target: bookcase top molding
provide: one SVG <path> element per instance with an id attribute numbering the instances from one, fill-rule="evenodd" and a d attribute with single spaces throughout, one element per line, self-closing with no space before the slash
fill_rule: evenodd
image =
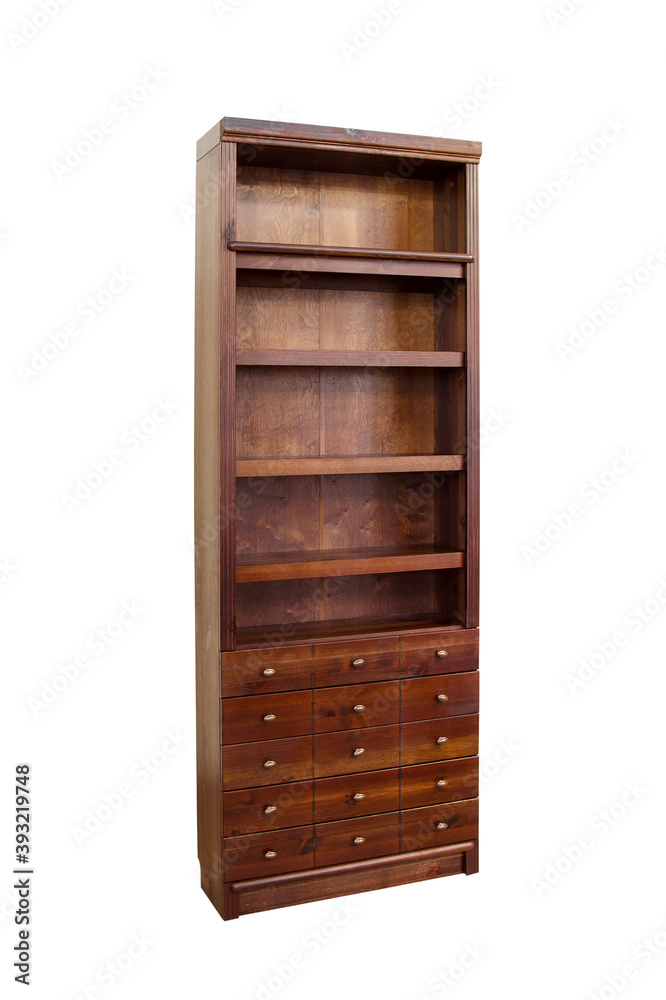
<path id="1" fill-rule="evenodd" d="M 438 158 L 463 162 L 478 163 L 482 152 L 482 144 L 478 142 L 440 137 L 378 132 L 347 128 L 225 117 L 200 139 L 197 145 L 197 160 L 221 142 L 226 141 L 251 144 L 298 145 L 321 149 L 331 148 L 351 152 L 378 152 L 407 157 Z"/>

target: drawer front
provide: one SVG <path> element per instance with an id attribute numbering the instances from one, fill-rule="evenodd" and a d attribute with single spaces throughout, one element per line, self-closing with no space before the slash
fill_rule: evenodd
<path id="1" fill-rule="evenodd" d="M 362 731 L 347 731 L 315 735 L 314 739 L 315 751 L 315 777 L 321 777 L 397 767 L 399 763 L 399 725 L 367 729 Z"/>
<path id="2" fill-rule="evenodd" d="M 223 699 L 222 704 L 222 740 L 225 745 L 294 736 L 308 735 L 312 733 L 312 690 Z"/>
<path id="3" fill-rule="evenodd" d="M 400 771 L 395 769 L 365 772 L 354 775 L 320 779 L 315 781 L 315 823 L 358 817 L 385 812 L 397 811 L 400 806 Z"/>
<path id="4" fill-rule="evenodd" d="M 310 825 L 298 828 L 224 839 L 224 880 L 228 881 L 272 875 L 312 868 L 314 864 L 314 844 L 313 827 Z"/>
<path id="5" fill-rule="evenodd" d="M 395 812 L 378 816 L 367 816 L 362 818 L 322 824 L 316 827 L 315 840 L 315 863 L 317 867 L 350 862 L 398 853 L 400 849 L 400 832 L 399 813 Z"/>
<path id="6" fill-rule="evenodd" d="M 401 682 L 401 719 L 403 723 L 432 719 L 447 718 L 453 716 L 475 714 L 479 712 L 479 671 L 471 671 L 466 673 L 410 678 Z"/>
<path id="7" fill-rule="evenodd" d="M 305 689 L 312 687 L 312 645 L 300 646 L 265 648 L 222 653 L 222 697 L 230 697 Z"/>
<path id="8" fill-rule="evenodd" d="M 401 726 L 401 762 L 402 766 L 469 756 L 475 756 L 478 752 L 478 715 L 456 717 L 444 720 L 431 720 L 423 722 L 406 723 Z"/>
<path id="9" fill-rule="evenodd" d="M 400 687 L 398 681 L 340 687 L 323 688 L 315 690 L 314 707 L 314 732 L 320 733 L 397 724 L 400 720 Z"/>
<path id="10" fill-rule="evenodd" d="M 442 805 L 404 811 L 401 814 L 401 848 L 402 852 L 428 849 L 467 840 L 476 839 L 478 835 L 478 798 Z"/>
<path id="11" fill-rule="evenodd" d="M 427 805 L 474 798 L 478 797 L 479 781 L 479 764 L 478 757 L 470 757 L 429 764 L 421 764 L 402 768 L 400 773 L 401 781 L 401 805 L 404 810 Z"/>
<path id="12" fill-rule="evenodd" d="M 361 683 L 395 679 L 399 678 L 399 639 L 390 637 L 384 638 L 315 644 L 314 649 L 314 687 L 334 686 L 343 683 L 352 685 Z"/>
<path id="13" fill-rule="evenodd" d="M 288 739 L 240 744 L 223 748 L 223 788 L 227 790 L 260 786 L 288 782 L 298 782 L 311 779 L 313 771 L 312 756 L 312 737 L 298 737 Z"/>
<path id="14" fill-rule="evenodd" d="M 281 828 L 302 826 L 313 822 L 313 781 L 305 781 L 231 791 L 223 793 L 223 809 L 224 837 L 230 837 L 268 831 Z"/>
<path id="15" fill-rule="evenodd" d="M 426 636 L 404 636 L 400 640 L 401 677 L 420 676 L 478 669 L 478 630 L 471 629 L 430 633 Z"/>

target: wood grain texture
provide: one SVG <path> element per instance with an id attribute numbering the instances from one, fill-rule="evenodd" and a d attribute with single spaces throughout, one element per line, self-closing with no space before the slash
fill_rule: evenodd
<path id="1" fill-rule="evenodd" d="M 462 367 L 464 363 L 464 352 L 433 352 L 413 350 L 401 351 L 327 350 L 236 350 L 236 365 L 270 365 L 293 366 L 406 367 Z"/>
<path id="2" fill-rule="evenodd" d="M 316 778 L 381 769 L 389 769 L 399 765 L 400 727 L 396 725 L 367 729 L 360 732 L 348 731 L 321 734 L 314 736 L 315 758 L 314 768 Z M 360 749 L 364 750 L 361 755 L 355 755 L 355 751 Z"/>
<path id="3" fill-rule="evenodd" d="M 468 558 L 466 570 L 466 626 L 473 629 L 479 625 L 479 533 L 480 511 L 480 478 L 479 457 L 480 435 L 479 372 L 479 306 L 478 261 L 467 266 L 467 448 L 466 452 L 467 472 L 467 548 Z M 478 166 L 469 163 L 466 168 L 467 192 L 467 234 L 469 251 L 478 258 Z"/>
<path id="4" fill-rule="evenodd" d="M 249 582 L 267 580 L 286 580 L 402 572 L 459 567 L 464 566 L 464 554 L 432 545 L 352 549 L 340 549 L 311 551 L 297 550 L 293 551 L 244 554 L 237 557 L 236 582 Z"/>
<path id="5" fill-rule="evenodd" d="M 422 850 L 459 842 L 463 839 L 472 840 L 478 837 L 478 798 L 409 810 L 403 810 L 400 815 L 401 849 L 407 851 Z"/>
<path id="6" fill-rule="evenodd" d="M 393 725 L 400 722 L 400 685 L 398 681 L 340 686 L 316 689 L 314 699 L 314 731 L 318 733 L 352 729 L 361 731 L 369 727 Z"/>
<path id="7" fill-rule="evenodd" d="M 274 356 L 287 357 L 291 350 L 311 350 L 320 348 L 321 294 L 320 289 L 253 286 L 239 286 L 237 292 L 236 361 L 242 365 L 249 352 L 271 351 L 270 357 L 264 364 L 275 363 Z"/>
<path id="8" fill-rule="evenodd" d="M 333 638 L 350 638 L 361 639 L 381 636 L 424 635 L 433 630 L 441 631 L 445 627 L 452 631 L 461 630 L 461 625 L 445 615 L 439 615 L 415 613 L 396 617 L 390 619 L 369 617 L 357 618 L 335 621 L 329 620 L 311 621 L 291 624 L 288 634 L 279 630 L 279 625 L 272 628 L 257 627 L 238 629 L 236 638 L 238 647 L 264 648 L 274 644 L 278 635 L 286 647 L 306 641 L 311 641 L 317 644 L 326 642 Z"/>
<path id="9" fill-rule="evenodd" d="M 367 816 L 333 822 L 318 823 L 315 830 L 315 866 L 324 866 L 354 862 L 354 861 L 391 855 L 400 850 L 400 814 L 396 812 L 375 816 Z"/>
<path id="10" fill-rule="evenodd" d="M 257 787 L 262 785 L 301 782 L 312 778 L 312 737 L 303 736 L 291 738 L 233 745 L 223 748 L 223 787 L 225 791 L 248 787 Z M 270 761 L 275 763 L 271 766 L 267 766 Z"/>
<path id="11" fill-rule="evenodd" d="M 239 477 L 236 481 L 236 531 L 237 565 L 243 565 L 244 558 L 254 559 L 261 553 L 291 551 L 295 553 L 318 548 L 320 543 L 320 516 L 321 480 L 317 477 L 289 477 L 245 478 Z"/>
<path id="12" fill-rule="evenodd" d="M 478 669 L 478 630 L 463 630 L 457 632 L 447 631 L 422 635 L 403 636 L 400 641 L 401 671 L 403 677 L 412 676 L 422 676 L 452 672 Z M 447 653 L 445 657 L 438 656 L 439 650 Z"/>
<path id="13" fill-rule="evenodd" d="M 400 784 L 401 808 L 408 809 L 465 799 L 476 798 L 479 792 L 479 762 L 477 756 L 440 762 L 401 767 Z"/>
<path id="14" fill-rule="evenodd" d="M 300 272 L 320 272 L 362 275 L 376 275 L 462 279 L 465 275 L 465 264 L 439 257 L 435 260 L 409 257 L 386 258 L 362 256 L 333 256 L 305 254 L 243 252 L 239 250 L 236 254 L 237 268 L 281 271 L 281 284 L 297 283 Z"/>
<path id="15" fill-rule="evenodd" d="M 313 820 L 313 781 L 303 781 L 223 792 L 224 837 L 237 836 L 306 825 Z"/>
<path id="16" fill-rule="evenodd" d="M 314 860 L 314 831 L 312 825 L 290 829 L 279 830 L 233 838 L 224 838 L 224 855 L 225 877 L 227 881 L 239 878 L 248 878 L 313 868 Z"/>
<path id="17" fill-rule="evenodd" d="M 370 640 L 324 642 L 315 646 L 313 650 L 313 675 L 315 688 L 336 686 L 342 684 L 353 685 L 370 682 L 377 682 L 397 679 L 399 675 L 399 642 L 397 638 L 378 637 Z"/>
<path id="18" fill-rule="evenodd" d="M 320 378 L 317 370 L 308 368 L 288 369 L 265 367 L 240 367 L 237 371 L 237 406 L 236 427 L 237 459 L 253 459 L 264 456 L 310 457 L 320 455 Z M 244 475 L 242 463 L 238 462 L 238 474 Z"/>
<path id="19" fill-rule="evenodd" d="M 458 471 L 464 468 L 464 455 L 441 455 L 427 454 L 405 455 L 341 455 L 335 456 L 330 454 L 322 457 L 294 458 L 271 457 L 248 459 L 239 458 L 236 463 L 237 475 L 245 477 L 254 477 L 300 475 L 332 475 L 374 473 Z"/>
<path id="20" fill-rule="evenodd" d="M 398 768 L 335 777 L 316 779 L 314 786 L 315 790 L 315 823 L 397 811 L 400 806 L 400 772 Z"/>
<path id="21" fill-rule="evenodd" d="M 453 759 L 468 756 L 476 756 L 478 752 L 478 715 L 453 717 L 446 720 L 433 720 L 401 724 L 400 729 L 401 757 L 401 766 Z M 439 744 L 439 738 L 445 738 L 446 742 Z"/>
<path id="22" fill-rule="evenodd" d="M 263 695 L 278 692 L 306 689 L 312 687 L 313 652 L 311 645 L 290 645 L 284 648 L 263 648 L 223 653 L 221 658 L 222 668 L 222 694 L 224 698 L 256 694 Z M 274 645 L 280 638 L 269 634 L 266 640 Z"/>
<path id="23" fill-rule="evenodd" d="M 390 204 L 392 199 L 383 192 L 354 216 L 349 213 L 349 206 L 343 199 L 351 194 L 343 188 L 337 202 L 329 211 L 335 225 L 326 227 L 338 233 L 343 231 L 353 236 L 356 241 L 345 245 L 327 244 L 314 245 L 306 241 L 291 243 L 284 241 L 256 240 L 230 240 L 227 248 L 244 255 L 254 253 L 264 255 L 270 254 L 336 258 L 368 258 L 390 261 L 424 261 L 466 263 L 473 259 L 472 255 L 461 251 L 418 249 L 419 244 L 428 245 L 432 243 L 432 220 L 431 205 L 415 219 L 407 192 L 394 200 L 402 207 L 402 212 L 391 214 Z M 241 208 L 245 228 L 270 228 L 290 230 L 298 225 L 297 221 L 291 224 L 285 219 L 282 226 L 273 221 L 279 204 L 289 201 L 281 196 L 285 186 L 278 181 L 280 195 L 267 198 L 267 205 L 257 209 L 256 205 Z M 368 178 L 350 175 L 354 187 L 368 187 Z M 399 232 L 384 229 L 388 224 L 395 228 L 396 216 L 403 225 Z M 390 248 L 383 246 L 385 231 L 394 242 Z M 313 187 L 320 186 L 319 175 L 313 175 Z M 366 218 L 365 225 L 359 226 L 358 217 L 362 213 Z M 340 187 L 340 175 L 330 175 L 336 178 L 336 186 Z M 323 206 L 320 227 L 324 229 L 324 211 Z M 406 249 L 397 249 L 401 242 L 407 244 Z M 414 241 L 418 246 L 408 247 Z M 246 265 L 244 257 L 240 266 Z M 386 201 L 390 207 L 382 207 Z"/>
<path id="24" fill-rule="evenodd" d="M 225 698 L 222 705 L 223 745 L 313 734 L 313 717 L 312 694 L 310 690 L 299 691 L 260 695 L 253 694 L 248 696 L 236 698 Z"/>
<path id="25" fill-rule="evenodd" d="M 401 706 L 400 722 L 415 722 L 423 720 L 447 718 L 452 716 L 477 714 L 479 710 L 479 676 L 477 671 L 470 671 L 466 673 L 424 677 L 412 677 L 402 680 L 400 696 Z"/>

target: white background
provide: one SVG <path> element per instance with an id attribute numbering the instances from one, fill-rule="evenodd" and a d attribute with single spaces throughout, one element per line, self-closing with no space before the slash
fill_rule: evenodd
<path id="1" fill-rule="evenodd" d="M 650 253 L 664 247 L 663 23 L 649 0 L 569 2 L 558 22 L 548 2 L 403 0 L 382 30 L 363 28 L 387 3 L 240 0 L 179 4 L 162 0 L 72 0 L 45 19 L 36 0 L 11 0 L 2 6 L 2 206 L 2 518 L 0 534 L 2 638 L 0 884 L 0 977 L 17 997 L 26 989 L 13 983 L 13 773 L 16 762 L 31 761 L 34 799 L 33 998 L 280 997 L 487 998 L 504 991 L 517 998 L 653 998 L 662 994 L 666 970 L 663 747 L 666 538 L 664 511 L 664 263 Z M 349 915 L 334 900 L 222 922 L 200 889 L 195 837 L 194 648 L 192 521 L 194 182 L 196 140 L 224 115 L 481 140 L 482 421 L 482 828 L 480 873 L 351 897 Z M 118 449 L 123 460 L 91 495 L 68 512 L 63 496 Z M 112 123 L 100 144 L 67 171 L 57 165 L 105 117 Z M 83 839 L 77 829 L 123 785 L 130 794 L 98 830 Z M 173 411 L 139 442 L 131 429 L 149 417 L 160 399 Z M 129 110 L 123 99 L 151 70 L 158 71 L 144 100 Z M 72 681 L 52 682 L 82 653 L 89 658 Z M 44 348 L 72 322 L 79 330 L 61 349 Z M 575 690 L 567 683 L 596 652 L 595 667 Z M 127 274 L 110 303 L 104 291 L 116 270 Z M 97 629 L 114 638 L 100 654 L 89 644 Z M 81 312 L 90 295 L 102 309 L 90 323 Z M 123 960 L 135 933 L 151 943 Z M 601 323 L 599 308 L 609 298 L 616 310 Z M 560 348 L 588 320 L 566 357 Z M 136 610 L 115 626 L 124 601 Z M 295 955 L 302 966 L 283 984 Z"/>

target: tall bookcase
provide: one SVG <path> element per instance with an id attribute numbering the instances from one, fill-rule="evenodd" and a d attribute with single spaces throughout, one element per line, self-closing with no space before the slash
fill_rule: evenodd
<path id="1" fill-rule="evenodd" d="M 478 328 L 477 174 L 481 145 L 466 141 L 225 118 L 199 141 L 197 161 L 195 491 L 198 823 L 202 886 L 225 920 L 250 912 L 478 869 Z"/>

